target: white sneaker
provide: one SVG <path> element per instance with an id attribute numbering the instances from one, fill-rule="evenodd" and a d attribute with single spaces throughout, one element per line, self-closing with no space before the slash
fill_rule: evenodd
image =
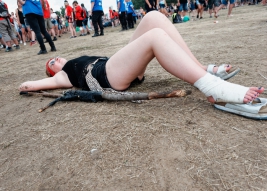
<path id="1" fill-rule="evenodd" d="M 20 42 L 21 45 L 23 43 L 21 39 Z"/>
<path id="2" fill-rule="evenodd" d="M 14 47 L 16 47 L 16 44 L 11 45 Z"/>
<path id="3" fill-rule="evenodd" d="M 26 42 L 24 42 L 24 47 L 26 44 Z"/>

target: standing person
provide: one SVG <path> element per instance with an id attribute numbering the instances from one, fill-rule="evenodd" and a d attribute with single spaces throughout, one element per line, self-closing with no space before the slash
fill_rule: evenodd
<path id="1" fill-rule="evenodd" d="M 190 7 L 190 9 L 191 17 L 195 17 L 195 0 L 189 0 L 188 4 Z"/>
<path id="2" fill-rule="evenodd" d="M 56 36 L 59 36 L 59 32 L 58 27 L 59 23 L 58 22 L 58 16 L 55 12 L 54 13 L 52 8 L 50 8 L 50 9 L 50 18 L 52 25 L 52 29 L 53 29 L 55 33 L 55 37 L 54 37 L 53 41 L 56 41 L 57 40 Z"/>
<path id="3" fill-rule="evenodd" d="M 134 28 L 134 21 L 133 14 L 135 13 L 134 8 L 134 6 L 132 2 L 130 1 L 132 0 L 126 0 L 127 10 L 128 10 L 127 12 L 127 16 L 128 28 L 130 29 Z"/>
<path id="4" fill-rule="evenodd" d="M 54 29 L 53 28 L 52 23 L 50 17 L 50 6 L 48 2 L 48 0 L 43 0 L 42 2 L 41 0 L 43 13 L 44 15 L 45 27 L 49 34 L 52 34 L 53 38 L 54 36 L 53 41 L 56 41 L 57 40 Z"/>
<path id="5" fill-rule="evenodd" d="M 84 12 L 82 8 L 78 3 L 77 1 L 73 1 L 73 6 L 75 14 L 76 26 L 77 27 L 79 27 L 81 33 L 80 36 L 86 36 L 86 35 L 85 31 L 83 27 L 83 21 L 85 17 Z"/>
<path id="6" fill-rule="evenodd" d="M 65 8 L 65 13 L 67 23 L 66 21 L 67 24 L 68 22 L 69 27 L 68 27 L 71 33 L 71 37 L 69 38 L 75 38 L 77 37 L 76 33 L 76 29 L 74 27 L 74 16 L 73 9 L 69 4 L 67 0 L 65 0 L 64 2 Z"/>
<path id="7" fill-rule="evenodd" d="M 216 10 L 215 8 L 215 15 L 214 15 L 217 19 L 218 15 L 217 15 L 219 11 L 219 10 L 223 8 L 225 6 L 227 6 L 228 2 L 228 0 L 223 0 L 222 0 L 222 4 L 218 7 L 217 8 Z M 231 16 L 231 13 L 233 8 L 235 4 L 235 0 L 229 0 L 230 1 L 230 5 L 228 7 L 228 13 L 227 17 Z"/>
<path id="8" fill-rule="evenodd" d="M 204 9 L 205 0 L 196 0 L 197 10 L 197 18 L 201 19 L 204 17 L 202 17 Z"/>
<path id="9" fill-rule="evenodd" d="M 22 44 L 22 36 L 20 34 L 20 30 L 18 26 L 17 18 L 15 16 L 14 12 L 11 12 L 11 18 L 9 18 L 13 20 L 14 29 L 16 30 L 14 30 L 15 34 L 19 39 L 19 43 Z"/>
<path id="10" fill-rule="evenodd" d="M 157 10 L 156 5 L 157 7 L 157 0 L 145 0 L 145 5 L 146 13 L 151 12 L 149 11 Z"/>
<path id="11" fill-rule="evenodd" d="M 120 31 L 128 30 L 127 26 L 126 15 L 127 14 L 126 9 L 126 5 L 125 0 L 117 0 L 117 7 L 119 14 L 119 18 L 122 28 L 122 30 Z"/>
<path id="12" fill-rule="evenodd" d="M 212 18 L 212 11 L 213 13 L 213 10 L 215 15 L 215 11 L 219 5 L 219 0 L 208 0 L 208 6 L 209 10 L 210 18 Z"/>
<path id="13" fill-rule="evenodd" d="M 188 11 L 188 1 L 186 0 L 179 0 L 178 4 L 179 3 L 180 4 L 178 12 L 183 18 L 185 16 L 187 11 Z"/>
<path id="14" fill-rule="evenodd" d="M 21 31 L 22 35 L 22 39 L 25 46 L 26 44 L 26 25 L 24 19 L 24 17 L 22 11 L 22 7 L 20 3 L 18 1 L 18 8 L 16 10 L 16 14 L 18 26 Z"/>
<path id="15" fill-rule="evenodd" d="M 82 2 L 81 6 L 83 10 L 85 17 L 83 21 L 83 26 L 85 31 L 86 29 L 88 36 L 90 33 L 90 31 L 88 25 L 89 14 L 86 8 L 85 8 L 83 3 Z"/>
<path id="16" fill-rule="evenodd" d="M 12 29 L 11 24 L 9 19 L 8 8 L 7 4 L 1 0 L 0 1 L 1 10 L 0 23 L 0 33 L 7 46 L 6 47 L 6 52 L 8 52 L 12 51 L 11 40 L 13 40 L 16 45 L 16 49 L 20 49 L 20 47 L 18 43 L 18 41 L 14 32 Z"/>
<path id="17" fill-rule="evenodd" d="M 104 29 L 102 21 L 102 17 L 104 13 L 103 14 L 102 0 L 91 0 L 91 9 L 92 17 L 92 21 L 94 28 L 95 33 L 94 34 L 92 37 L 103 36 L 104 34 Z M 98 28 L 100 28 L 100 33 L 97 31 L 99 31 Z"/>
<path id="18" fill-rule="evenodd" d="M 159 11 L 166 16 L 168 16 L 167 10 L 164 8 L 167 7 L 166 0 L 160 0 L 159 3 Z"/>
<path id="19" fill-rule="evenodd" d="M 16 10 L 16 14 L 19 19 L 18 20 L 19 28 L 21 29 L 22 35 L 22 39 L 24 34 L 25 39 L 23 39 L 24 41 L 24 45 L 26 45 L 26 42 L 29 41 L 30 41 L 30 46 L 37 44 L 37 42 L 35 40 L 35 33 L 31 30 L 30 26 L 27 21 L 27 19 L 26 19 L 24 14 L 23 13 L 22 4 L 18 1 L 17 0 L 18 9 Z"/>
<path id="20" fill-rule="evenodd" d="M 50 35 L 48 33 L 45 28 L 45 24 L 43 14 L 42 7 L 40 1 L 30 0 L 22 1 L 24 0 L 18 0 L 23 6 L 23 13 L 25 16 L 31 28 L 35 33 L 41 49 L 38 53 L 38 55 L 43 54 L 47 54 L 47 52 L 43 39 L 41 32 L 43 35 L 49 43 L 50 47 L 51 47 L 51 51 L 56 51 L 56 48 L 52 40 Z"/>

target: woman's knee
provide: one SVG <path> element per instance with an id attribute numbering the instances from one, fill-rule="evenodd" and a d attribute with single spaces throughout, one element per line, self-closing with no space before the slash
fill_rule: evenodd
<path id="1" fill-rule="evenodd" d="M 152 22 L 158 23 L 160 21 L 158 20 L 164 18 L 164 14 L 163 16 L 160 12 L 156 11 L 151 11 L 144 16 L 142 21 L 146 21 L 151 23 Z"/>

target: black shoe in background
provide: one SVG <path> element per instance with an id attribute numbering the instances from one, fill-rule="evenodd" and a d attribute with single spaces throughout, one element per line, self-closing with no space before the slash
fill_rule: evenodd
<path id="1" fill-rule="evenodd" d="M 98 37 L 99 35 L 100 34 L 96 33 L 91 37 Z"/>
<path id="2" fill-rule="evenodd" d="M 47 50 L 40 50 L 37 55 L 46 54 L 47 54 Z"/>
<path id="3" fill-rule="evenodd" d="M 53 52 L 57 51 L 55 47 L 51 47 L 51 52 Z"/>

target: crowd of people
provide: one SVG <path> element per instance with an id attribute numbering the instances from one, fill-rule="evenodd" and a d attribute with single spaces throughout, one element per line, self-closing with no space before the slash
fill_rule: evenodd
<path id="1" fill-rule="evenodd" d="M 146 13 L 156 10 L 160 12 L 168 17 L 175 14 L 179 14 L 182 19 L 189 14 L 193 18 L 202 19 L 204 10 L 208 12 L 210 18 L 219 16 L 218 15 L 219 10 L 228 6 L 228 16 L 231 16 L 231 14 L 233 7 L 241 6 L 246 4 L 253 5 L 259 3 L 259 0 L 229 0 L 229 6 L 227 0 L 177 0 L 177 3 L 172 3 L 168 6 L 165 0 L 144 0 L 145 10 L 141 7 L 138 9 L 135 8 L 131 0 L 117 0 L 117 10 L 113 9 L 109 6 L 109 13 L 104 15 L 102 4 L 102 0 L 91 0 L 91 9 L 87 10 L 82 2 L 79 6 L 78 1 L 73 1 L 71 5 L 67 0 L 64 1 L 65 13 L 54 11 L 47 0 L 36 1 L 26 0 L 17 0 L 17 9 L 13 12 L 9 13 L 7 4 L 2 0 L 0 0 L 0 48 L 5 48 L 5 52 L 9 52 L 15 49 L 20 49 L 20 44 L 33 46 L 39 43 L 41 49 L 37 54 L 46 54 L 47 51 L 44 43 L 48 42 L 51 48 L 51 51 L 57 51 L 54 42 L 64 34 L 69 33 L 71 38 L 76 38 L 79 30 L 79 36 L 83 36 L 90 35 L 90 31 L 94 31 L 93 37 L 104 36 L 104 27 L 112 26 L 113 27 L 121 26 L 121 31 L 132 29 L 136 23 L 137 19 L 142 19 Z M 261 0 L 262 5 L 266 5 L 266 0 Z"/>

